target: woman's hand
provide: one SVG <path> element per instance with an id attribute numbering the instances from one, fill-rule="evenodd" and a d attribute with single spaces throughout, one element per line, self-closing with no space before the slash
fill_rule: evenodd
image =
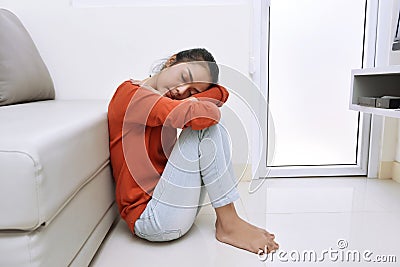
<path id="1" fill-rule="evenodd" d="M 191 96 L 192 97 L 189 97 L 185 99 L 182 100 L 184 101 L 198 101 L 200 100 L 195 97 Z"/>
<path id="2" fill-rule="evenodd" d="M 142 85 L 143 81 L 139 80 L 131 79 L 130 80 L 133 85 Z"/>

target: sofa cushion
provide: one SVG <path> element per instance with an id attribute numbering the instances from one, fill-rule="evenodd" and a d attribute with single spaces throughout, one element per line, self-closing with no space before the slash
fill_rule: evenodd
<path id="1" fill-rule="evenodd" d="M 1 127 L 0 150 L 0 230 L 32 230 L 52 220 L 79 190 L 109 159 L 107 113 L 107 102 L 99 100 L 50 100 L 0 107 L 0 123 Z"/>
<path id="2" fill-rule="evenodd" d="M 54 99 L 55 95 L 52 80 L 46 67 L 38 51 L 29 34 L 16 16 L 8 10 L 0 9 L 0 106 L 18 103 L 49 99 Z"/>

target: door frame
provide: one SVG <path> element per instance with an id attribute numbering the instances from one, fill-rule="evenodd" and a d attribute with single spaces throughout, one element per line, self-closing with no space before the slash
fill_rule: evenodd
<path id="1" fill-rule="evenodd" d="M 268 130 L 268 107 L 265 107 L 259 116 L 261 121 L 265 123 L 262 128 L 260 144 L 262 144 L 261 160 L 252 160 L 253 179 L 279 177 L 300 177 L 319 176 L 323 177 L 338 176 L 360 176 L 377 177 L 377 173 L 379 166 L 379 151 L 381 150 L 382 118 L 363 113 L 359 113 L 359 133 L 357 151 L 357 164 L 351 165 L 300 166 L 268 167 L 267 149 L 266 138 Z M 252 15 L 251 48 L 249 64 L 250 75 L 255 84 L 257 84 L 265 97 L 268 104 L 268 84 L 269 62 L 268 58 L 269 48 L 269 34 L 270 12 L 271 0 L 252 0 Z M 378 17 L 380 9 L 380 0 L 366 0 L 366 10 L 364 42 L 363 53 L 363 68 L 376 66 L 377 56 L 377 47 Z M 257 155 L 253 155 L 253 159 L 257 159 Z"/>

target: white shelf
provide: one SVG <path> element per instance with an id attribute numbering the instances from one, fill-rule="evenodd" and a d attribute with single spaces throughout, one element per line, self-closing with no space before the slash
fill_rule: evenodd
<path id="1" fill-rule="evenodd" d="M 400 109 L 385 109 L 358 105 L 358 97 L 362 96 L 371 97 L 380 97 L 385 95 L 396 96 L 400 96 L 400 65 L 397 65 L 380 68 L 374 68 L 358 69 L 352 70 L 351 77 L 351 86 L 350 103 L 349 108 L 352 110 L 389 117 L 400 118 Z"/>

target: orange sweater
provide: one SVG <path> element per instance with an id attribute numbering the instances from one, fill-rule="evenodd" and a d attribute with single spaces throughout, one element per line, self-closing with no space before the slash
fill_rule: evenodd
<path id="1" fill-rule="evenodd" d="M 195 130 L 204 129 L 219 122 L 220 114 L 218 107 L 228 99 L 228 91 L 221 86 L 214 86 L 206 91 L 193 95 L 200 100 L 208 100 L 206 101 L 174 100 L 161 96 L 156 92 L 133 84 L 129 81 L 126 81 L 119 86 L 109 104 L 108 111 L 108 119 L 110 142 L 110 155 L 113 174 L 116 184 L 116 199 L 121 216 L 128 224 L 134 234 L 134 223 L 144 210 L 163 171 L 176 140 L 176 128 L 190 127 Z"/>

